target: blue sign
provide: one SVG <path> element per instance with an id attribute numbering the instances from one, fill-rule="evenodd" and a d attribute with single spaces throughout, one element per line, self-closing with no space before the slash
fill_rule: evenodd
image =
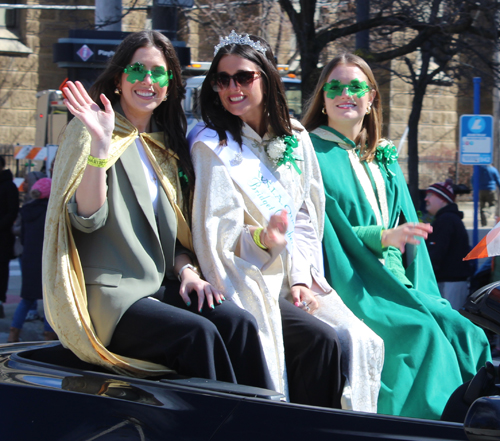
<path id="1" fill-rule="evenodd" d="M 460 133 L 459 137 L 460 149 L 460 163 L 468 165 L 491 164 L 493 152 L 493 117 L 490 115 L 462 115 L 460 119 Z"/>

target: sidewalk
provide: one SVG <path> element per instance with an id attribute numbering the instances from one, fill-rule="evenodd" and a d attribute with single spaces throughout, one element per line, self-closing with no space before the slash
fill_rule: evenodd
<path id="1" fill-rule="evenodd" d="M 467 229 L 473 229 L 473 224 L 474 212 L 473 201 L 466 201 L 464 202 L 457 202 L 459 209 L 464 212 L 464 216 L 463 220 L 465 225 Z M 479 210 L 478 206 L 478 229 L 480 230 L 484 229 L 488 231 L 494 226 L 495 222 L 494 215 L 496 211 L 496 206 L 490 209 L 491 214 L 487 219 L 488 223 L 486 227 L 481 227 L 480 221 Z"/>
<path id="2" fill-rule="evenodd" d="M 10 262 L 10 269 L 9 284 L 7 294 L 7 302 L 3 305 L 4 307 L 5 318 L 0 319 L 0 343 L 6 343 L 14 312 L 20 300 L 21 280 L 21 275 L 18 258 Z M 22 341 L 43 341 L 43 320 L 36 320 L 34 321 L 26 321 L 23 327 L 20 337 Z M 40 317 L 43 317 L 43 304 L 42 300 L 38 300 L 38 310 Z"/>

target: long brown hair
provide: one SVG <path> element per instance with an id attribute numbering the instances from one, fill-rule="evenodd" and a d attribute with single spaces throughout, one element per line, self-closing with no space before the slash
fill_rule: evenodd
<path id="1" fill-rule="evenodd" d="M 119 103 L 120 96 L 114 93 L 125 67 L 129 64 L 136 50 L 145 47 L 157 47 L 164 55 L 167 63 L 168 69 L 172 71 L 173 76 L 168 88 L 168 99 L 160 104 L 155 110 L 152 117 L 157 125 L 164 133 L 164 139 L 165 145 L 175 152 L 179 158 L 180 166 L 188 178 L 189 188 L 193 192 L 195 177 L 186 137 L 187 123 L 181 102 L 185 95 L 185 89 L 182 81 L 180 63 L 170 40 L 158 31 L 140 31 L 128 35 L 117 48 L 104 71 L 90 88 L 89 93 L 92 99 L 102 107 L 100 100 L 100 93 L 104 94 L 113 104 Z"/>
<path id="2" fill-rule="evenodd" d="M 328 125 L 328 117 L 322 111 L 325 106 L 323 87 L 333 69 L 340 65 L 354 65 L 361 69 L 367 78 L 370 88 L 375 91 L 375 95 L 370 114 L 364 116 L 361 132 L 356 139 L 352 141 L 361 146 L 362 159 L 369 162 L 373 160 L 375 151 L 381 138 L 382 128 L 382 111 L 381 100 L 377 82 L 369 65 L 360 57 L 350 53 L 346 53 L 338 56 L 331 60 L 323 69 L 320 76 L 314 92 L 310 100 L 308 101 L 302 122 L 307 131 L 311 131 L 322 125 Z"/>
<path id="3" fill-rule="evenodd" d="M 253 35 L 248 35 L 252 41 L 259 41 L 266 49 L 265 55 L 248 45 L 232 44 L 222 47 L 215 56 L 202 86 L 200 96 L 201 114 L 206 125 L 218 133 L 220 142 L 224 143 L 227 139 L 226 131 L 230 133 L 241 147 L 242 141 L 241 133 L 243 122 L 239 117 L 225 111 L 217 92 L 213 91 L 212 86 L 221 58 L 226 55 L 233 54 L 249 60 L 258 66 L 262 74 L 265 104 L 265 113 L 274 135 L 279 136 L 292 135 L 292 130 L 288 107 L 284 88 L 271 47 L 264 39 Z"/>

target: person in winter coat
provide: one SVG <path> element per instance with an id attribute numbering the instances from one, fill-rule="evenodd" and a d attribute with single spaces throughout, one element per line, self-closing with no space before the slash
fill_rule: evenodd
<path id="1" fill-rule="evenodd" d="M 51 178 L 42 178 L 35 182 L 31 189 L 30 196 L 32 199 L 21 208 L 21 241 L 23 245 L 23 253 L 21 257 L 22 275 L 21 301 L 18 305 L 14 314 L 7 342 L 18 342 L 21 330 L 28 312 L 37 299 L 42 299 L 42 254 L 44 235 L 45 220 L 50 192 L 51 186 Z M 58 338 L 45 319 L 44 328 L 44 335 L 46 340 L 51 340 Z"/>
<path id="2" fill-rule="evenodd" d="M 12 227 L 16 219 L 19 208 L 19 195 L 18 190 L 13 181 L 13 177 L 12 173 L 9 169 L 5 169 L 6 162 L 4 157 L 0 155 L 0 318 L 4 318 L 3 304 L 6 300 L 6 295 L 8 286 L 9 272 L 9 261 L 14 257 L 13 252 L 15 237 L 12 231 Z"/>
<path id="3" fill-rule="evenodd" d="M 39 180 L 48 176 L 43 171 L 33 171 L 26 174 L 24 181 L 19 188 L 19 192 L 24 192 L 24 196 L 22 199 L 22 206 L 32 201 L 31 192 L 32 186 Z M 12 228 L 12 232 L 15 234 L 14 256 L 18 258 L 21 271 L 22 271 L 22 258 L 21 258 L 23 247 L 21 241 L 21 211 L 20 209 L 15 222 Z M 35 300 L 32 304 L 31 308 L 26 317 L 26 321 L 35 320 L 39 318 L 38 311 L 38 305 Z"/>
<path id="4" fill-rule="evenodd" d="M 433 231 L 428 237 L 426 241 L 435 275 L 441 295 L 450 302 L 453 308 L 457 310 L 463 306 L 469 291 L 468 280 L 473 273 L 473 268 L 469 261 L 462 261 L 470 250 L 468 235 L 462 220 L 463 212 L 459 211 L 457 206 L 451 180 L 445 182 L 435 183 L 429 187 L 425 198 L 427 210 L 435 219 L 432 223 Z"/>

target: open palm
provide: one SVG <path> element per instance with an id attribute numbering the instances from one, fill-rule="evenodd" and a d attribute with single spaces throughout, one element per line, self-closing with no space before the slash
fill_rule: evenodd
<path id="1" fill-rule="evenodd" d="M 65 103 L 69 111 L 85 125 L 91 136 L 93 141 L 96 142 L 109 145 L 115 122 L 115 116 L 110 102 L 104 94 L 101 94 L 101 100 L 104 106 L 104 111 L 92 100 L 82 84 L 77 81 L 75 83 L 68 81 L 65 88 L 63 90 L 66 98 Z"/>

